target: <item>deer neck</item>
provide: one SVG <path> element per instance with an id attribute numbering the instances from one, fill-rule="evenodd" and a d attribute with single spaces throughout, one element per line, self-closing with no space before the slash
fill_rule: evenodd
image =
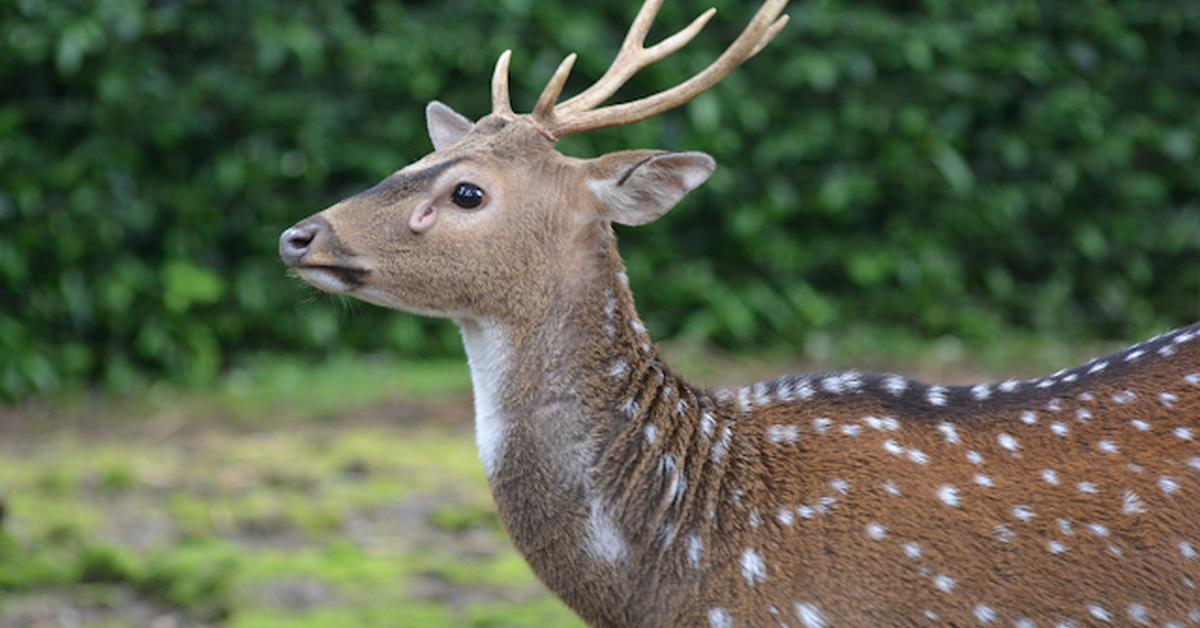
<path id="1" fill-rule="evenodd" d="M 594 579 L 575 571 L 557 583 L 553 570 L 565 564 L 616 565 L 628 551 L 623 530 L 609 510 L 614 499 L 604 489 L 616 485 L 613 478 L 595 478 L 604 457 L 630 431 L 641 412 L 635 400 L 658 398 L 653 390 L 665 384 L 664 368 L 634 308 L 631 292 L 609 228 L 603 227 L 601 241 L 578 283 L 555 291 L 538 314 L 521 321 L 474 320 L 460 321 L 473 383 L 477 445 L 500 515 L 516 545 L 543 579 L 562 596 L 570 598 L 560 587 L 583 586 Z M 563 559 L 578 552 L 577 562 Z"/>

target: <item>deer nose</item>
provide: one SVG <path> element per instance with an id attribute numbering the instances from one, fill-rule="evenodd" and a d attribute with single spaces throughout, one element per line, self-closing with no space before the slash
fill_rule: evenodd
<path id="1" fill-rule="evenodd" d="M 310 219 L 301 222 L 283 232 L 280 237 L 279 244 L 279 253 L 284 262 L 290 266 L 297 265 L 307 252 L 320 233 L 327 228 L 324 221 Z"/>

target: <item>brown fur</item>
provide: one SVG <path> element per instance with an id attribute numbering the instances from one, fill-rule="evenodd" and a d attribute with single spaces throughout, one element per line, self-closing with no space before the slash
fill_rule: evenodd
<path id="1" fill-rule="evenodd" d="M 563 157 L 528 119 L 488 116 L 460 138 L 450 128 L 434 135 L 448 145 L 382 183 L 305 221 L 312 241 L 284 256 L 299 274 L 320 287 L 399 309 L 454 319 L 464 331 L 476 388 L 479 443 L 501 520 L 538 576 L 586 621 L 596 626 L 1010 624 L 1027 618 L 1041 625 L 1149 622 L 1160 625 L 1200 625 L 1200 326 L 1189 327 L 1047 379 L 971 388 L 929 386 L 900 378 L 852 373 L 797 375 L 736 390 L 716 391 L 693 387 L 663 364 L 636 315 L 604 204 L 592 191 L 595 181 L 618 181 L 611 190 L 655 207 L 628 206 L 630 223 L 662 214 L 665 195 L 646 187 L 691 181 L 702 163 L 684 154 L 677 164 L 645 152 L 618 153 L 591 162 Z M 460 179 L 482 185 L 490 200 L 479 210 L 456 209 L 446 199 Z M 411 214 L 427 205 L 437 208 L 437 222 L 427 232 L 408 229 Z M 649 161 L 661 164 L 647 176 L 629 176 Z"/>

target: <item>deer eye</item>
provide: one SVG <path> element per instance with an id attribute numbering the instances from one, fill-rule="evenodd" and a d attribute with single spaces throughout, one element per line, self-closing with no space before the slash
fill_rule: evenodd
<path id="1" fill-rule="evenodd" d="M 484 197 L 484 193 L 482 189 L 471 183 L 464 182 L 457 185 L 452 195 L 452 200 L 455 205 L 465 209 L 473 209 L 478 207 L 482 204 Z"/>

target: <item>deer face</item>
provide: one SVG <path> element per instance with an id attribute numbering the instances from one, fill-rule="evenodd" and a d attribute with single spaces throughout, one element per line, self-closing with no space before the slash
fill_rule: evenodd
<path id="1" fill-rule="evenodd" d="M 558 100 L 576 57 L 570 54 L 547 83 L 532 113 L 518 116 L 512 110 L 508 92 L 509 50 L 500 56 L 492 81 L 493 112 L 475 124 L 436 101 L 426 111 L 434 152 L 369 189 L 285 230 L 280 239 L 280 256 L 300 277 L 317 287 L 397 309 L 459 319 L 503 319 L 527 313 L 561 294 L 560 286 L 587 280 L 586 262 L 608 222 L 638 225 L 653 221 L 671 209 L 689 191 L 706 180 L 716 165 L 706 154 L 629 150 L 586 161 L 564 157 L 552 148 L 559 137 L 643 120 L 693 99 L 763 48 L 788 21 L 781 13 L 788 0 L 767 0 L 737 40 L 707 69 L 675 87 L 635 101 L 599 107 L 640 69 L 673 53 L 693 38 L 714 14 L 709 9 L 680 32 L 647 49 L 643 43 L 660 2 L 646 1 L 610 69 L 589 89 L 559 104 Z"/>
<path id="2" fill-rule="evenodd" d="M 284 231 L 280 241 L 280 256 L 303 280 L 325 291 L 352 296 L 391 308 L 434 316 L 467 317 L 495 315 L 504 307 L 504 294 L 496 294 L 495 285 L 509 285 L 523 277 L 543 277 L 553 233 L 563 228 L 545 209 L 551 194 L 530 194 L 532 177 L 555 177 L 549 142 L 521 129 L 497 119 L 485 120 L 478 131 L 467 121 L 449 147 L 443 125 L 434 134 L 436 151 L 388 177 L 375 186 L 338 203 Z"/>
<path id="3" fill-rule="evenodd" d="M 604 220 L 643 225 L 666 213 L 685 193 L 707 179 L 715 164 L 706 154 L 627 151 L 588 161 L 566 157 L 554 150 L 552 141 L 528 118 L 489 116 L 474 124 L 437 102 L 427 110 L 431 138 L 437 150 L 368 189 L 306 219 L 284 232 L 280 239 L 280 256 L 302 279 L 323 290 L 414 313 L 453 318 L 510 318 L 587 275 L 588 251 L 594 251 Z"/>

